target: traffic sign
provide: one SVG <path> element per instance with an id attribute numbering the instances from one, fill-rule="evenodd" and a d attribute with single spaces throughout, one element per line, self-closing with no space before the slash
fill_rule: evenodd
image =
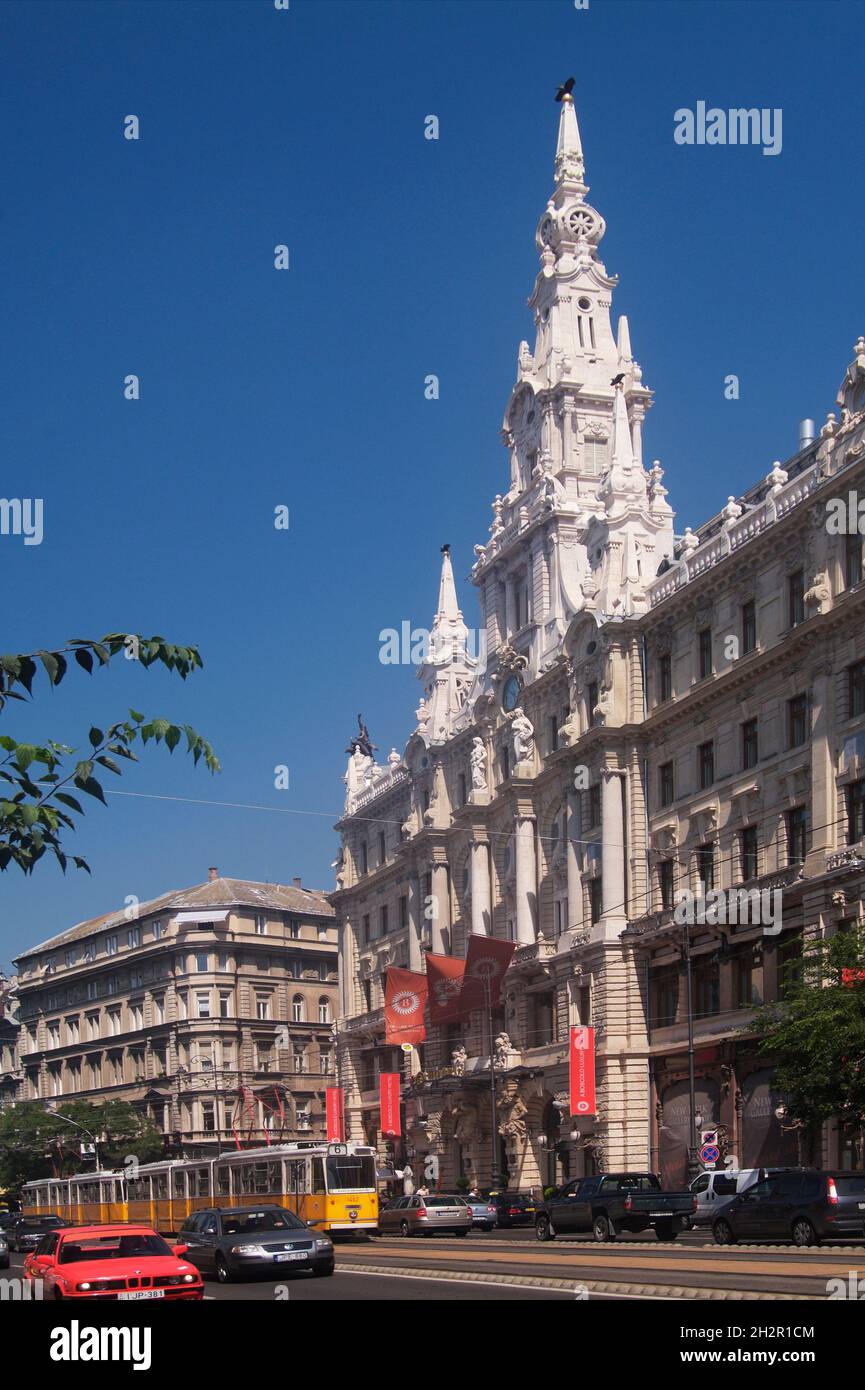
<path id="1" fill-rule="evenodd" d="M 716 1144 L 704 1144 L 700 1150 L 700 1157 L 702 1162 L 708 1164 L 714 1164 L 720 1159 L 720 1150 Z"/>

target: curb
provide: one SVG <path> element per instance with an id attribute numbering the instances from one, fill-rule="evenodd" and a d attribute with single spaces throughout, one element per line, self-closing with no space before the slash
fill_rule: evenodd
<path id="1" fill-rule="evenodd" d="M 402 1275 L 413 1278 L 453 1280 L 457 1278 L 460 1282 L 510 1285 L 571 1291 L 579 1284 L 591 1293 L 638 1295 L 695 1301 L 787 1301 L 813 1301 L 810 1295 L 723 1289 L 710 1289 L 696 1290 L 692 1287 L 658 1284 L 633 1283 L 504 1274 L 485 1272 L 469 1272 L 419 1267 L 398 1267 L 391 1265 L 371 1265 L 350 1261 L 342 1266 L 341 1271 L 385 1275 Z"/>

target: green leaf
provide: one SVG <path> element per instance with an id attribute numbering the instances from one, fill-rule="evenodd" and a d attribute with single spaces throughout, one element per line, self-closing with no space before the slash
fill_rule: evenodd
<path id="1" fill-rule="evenodd" d="M 38 651 L 36 655 L 38 656 L 42 664 L 52 683 L 56 680 L 59 669 L 59 664 L 54 654 L 46 651 Z"/>
<path id="2" fill-rule="evenodd" d="M 89 740 L 94 749 L 100 746 L 104 739 L 104 735 L 103 731 L 94 726 L 89 731 Z"/>
<path id="3" fill-rule="evenodd" d="M 81 647 L 75 651 L 75 660 L 88 674 L 92 673 L 93 667 L 93 658 L 91 653 L 87 648 Z"/>
<path id="4" fill-rule="evenodd" d="M 74 778 L 74 784 L 81 790 L 99 800 L 105 805 L 107 805 L 102 788 L 99 782 L 91 776 L 85 779 L 77 777 Z"/>

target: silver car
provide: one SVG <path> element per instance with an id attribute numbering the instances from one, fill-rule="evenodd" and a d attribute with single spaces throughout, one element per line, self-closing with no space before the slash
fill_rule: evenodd
<path id="1" fill-rule="evenodd" d="M 380 1211 L 378 1225 L 382 1234 L 398 1233 L 405 1237 L 416 1234 L 452 1233 L 459 1236 L 466 1236 L 472 1227 L 472 1211 L 462 1196 L 443 1194 L 424 1196 L 416 1195 L 398 1198 Z"/>

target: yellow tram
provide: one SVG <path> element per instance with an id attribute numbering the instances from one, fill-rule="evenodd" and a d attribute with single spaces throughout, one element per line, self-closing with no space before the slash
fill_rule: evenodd
<path id="1" fill-rule="evenodd" d="M 337 1233 L 377 1228 L 378 1214 L 375 1149 L 357 1144 L 299 1141 L 198 1160 L 167 1160 L 141 1165 L 130 1161 L 124 1170 L 90 1172 L 59 1179 L 49 1178 L 24 1183 L 21 1191 L 24 1215 L 55 1214 L 75 1224 L 142 1221 L 169 1235 L 178 1231 L 186 1218 L 197 1209 L 220 1206 L 253 1206 L 266 1202 L 282 1205 L 323 1231 Z"/>

